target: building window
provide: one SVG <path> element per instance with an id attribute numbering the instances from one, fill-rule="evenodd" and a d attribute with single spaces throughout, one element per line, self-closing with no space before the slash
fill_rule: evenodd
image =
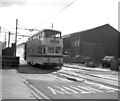
<path id="1" fill-rule="evenodd" d="M 72 41 L 72 46 L 75 47 L 79 47 L 80 45 L 80 40 L 74 40 L 76 41 Z"/>

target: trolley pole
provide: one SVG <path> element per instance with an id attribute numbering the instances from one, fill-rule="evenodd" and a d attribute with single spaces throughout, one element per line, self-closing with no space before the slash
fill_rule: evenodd
<path id="1" fill-rule="evenodd" d="M 15 41 L 15 52 L 14 56 L 16 56 L 17 46 L 17 31 L 18 27 L 17 29 L 18 23 L 18 19 L 16 19 L 16 28 Z"/>

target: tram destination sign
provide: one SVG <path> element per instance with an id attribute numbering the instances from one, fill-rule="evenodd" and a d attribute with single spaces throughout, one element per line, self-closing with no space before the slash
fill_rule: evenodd
<path id="1" fill-rule="evenodd" d="M 51 43 L 59 43 L 59 40 L 56 40 L 56 38 L 53 38 L 53 40 L 51 40 Z"/>
<path id="2" fill-rule="evenodd" d="M 59 43 L 59 41 L 55 39 L 50 41 L 52 42 L 50 43 Z"/>

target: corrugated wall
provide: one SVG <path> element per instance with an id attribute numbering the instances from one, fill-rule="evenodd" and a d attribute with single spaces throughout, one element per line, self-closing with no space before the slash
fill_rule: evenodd
<path id="1" fill-rule="evenodd" d="M 118 57 L 119 56 L 120 58 L 119 54 L 120 56 L 120 40 L 118 40 L 118 34 L 120 37 L 120 33 L 118 31 L 108 24 L 98 27 L 88 30 L 80 32 L 78 32 L 71 34 L 71 38 L 69 43 L 66 43 L 72 45 L 72 44 L 72 42 L 78 40 L 79 38 L 80 42 L 80 46 L 78 47 L 74 47 L 72 46 L 71 49 L 72 54 L 70 55 L 75 56 L 79 53 L 79 55 L 83 55 L 92 57 L 93 58 L 98 61 L 101 61 L 104 56 L 109 55 L 114 55 L 117 59 Z M 66 44 L 64 47 L 67 49 Z"/>
<path id="2" fill-rule="evenodd" d="M 98 55 L 101 51 L 105 51 L 100 55 L 99 56 L 101 59 L 101 56 L 108 55 L 114 55 L 117 59 L 118 57 L 118 31 L 109 25 L 107 23 L 106 25 L 99 27 L 83 32 L 81 37 L 82 42 L 86 42 L 91 44 L 92 45 L 92 43 L 98 44 L 96 46 L 96 48 L 98 52 L 97 51 Z M 88 52 L 87 54 L 89 53 L 87 49 L 86 51 L 85 49 L 83 50 Z M 96 57 L 98 57 L 97 53 L 95 56 Z M 93 46 L 86 46 L 88 47 L 88 48 Z M 96 49 L 92 50 L 95 51 L 95 50 Z M 90 49 L 92 49 L 91 47 Z"/>
<path id="3" fill-rule="evenodd" d="M 109 55 L 114 56 L 118 57 L 117 56 L 116 53 L 115 53 L 112 45 L 108 44 L 100 44 L 92 43 L 82 42 L 82 53 L 84 56 L 88 56 L 95 60 L 96 61 L 101 61 L 104 57 Z"/>

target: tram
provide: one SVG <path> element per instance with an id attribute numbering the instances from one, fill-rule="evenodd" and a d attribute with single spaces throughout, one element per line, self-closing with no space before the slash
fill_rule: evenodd
<path id="1" fill-rule="evenodd" d="M 57 69 L 61 69 L 63 64 L 63 38 L 62 40 L 61 32 L 56 30 L 50 29 L 45 29 L 43 30 L 42 30 L 38 32 L 29 38 L 25 45 L 25 58 L 28 64 L 32 65 L 36 65 L 37 64 L 47 66 L 45 67 L 53 66 Z"/>

